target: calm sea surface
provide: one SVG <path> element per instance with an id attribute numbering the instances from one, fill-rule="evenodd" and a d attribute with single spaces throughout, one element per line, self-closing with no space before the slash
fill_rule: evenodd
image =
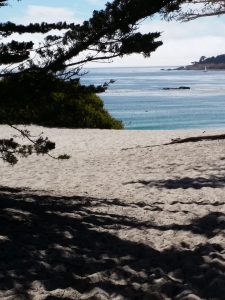
<path id="1" fill-rule="evenodd" d="M 82 83 L 89 84 L 101 84 L 112 79 L 116 81 L 111 84 L 106 93 L 99 94 L 104 101 L 106 109 L 116 118 L 123 121 L 125 128 L 130 129 L 174 129 L 209 128 L 225 128 L 225 71 L 210 71 L 206 72 L 200 71 L 162 71 L 158 68 L 98 68 L 94 69 L 89 69 L 89 73 L 82 77 Z M 161 90 L 166 87 L 178 87 L 180 86 L 189 86 L 191 90 Z"/>

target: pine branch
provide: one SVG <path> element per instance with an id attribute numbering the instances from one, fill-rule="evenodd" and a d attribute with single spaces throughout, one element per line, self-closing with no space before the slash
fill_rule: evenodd
<path id="1" fill-rule="evenodd" d="M 11 124 L 8 125 L 15 130 L 20 133 L 20 137 L 30 142 L 29 144 L 21 144 L 17 142 L 12 138 L 10 139 L 0 139 L 0 151 L 1 155 L 0 159 L 14 166 L 18 161 L 18 157 L 27 157 L 33 154 L 40 155 L 40 154 L 49 156 L 53 159 L 69 159 L 70 157 L 69 155 L 65 154 L 57 156 L 57 157 L 50 154 L 49 152 L 55 148 L 55 143 L 50 141 L 47 137 L 43 138 L 42 134 L 38 136 L 35 140 L 28 130 L 24 129 L 21 129 Z"/>

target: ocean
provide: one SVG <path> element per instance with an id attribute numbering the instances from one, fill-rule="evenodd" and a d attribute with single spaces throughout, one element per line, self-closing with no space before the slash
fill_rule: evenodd
<path id="1" fill-rule="evenodd" d="M 148 130 L 146 129 L 161 130 L 188 129 L 225 128 L 225 71 L 210 71 L 206 72 L 200 71 L 178 71 L 174 70 L 170 71 L 160 69 L 169 67 L 154 67 L 136 68 L 97 68 L 89 69 L 87 74 L 82 77 L 81 82 L 85 84 L 103 84 L 105 81 L 114 80 L 115 82 L 111 84 L 106 92 L 99 95 L 104 102 L 106 108 L 112 116 L 123 121 L 124 127 L 127 129 Z M 180 86 L 185 86 L 190 87 L 190 90 L 163 90 L 163 88 L 176 88 Z"/>

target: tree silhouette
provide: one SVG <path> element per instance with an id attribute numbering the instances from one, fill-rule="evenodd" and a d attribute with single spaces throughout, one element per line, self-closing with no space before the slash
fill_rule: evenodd
<path id="1" fill-rule="evenodd" d="M 177 8 L 182 1 L 168 0 L 149 1 L 141 0 L 115 0 L 107 3 L 104 10 L 94 11 L 92 17 L 81 24 L 69 24 L 61 22 L 49 24 L 47 23 L 23 25 L 19 25 L 9 22 L 0 24 L 0 36 L 9 38 L 14 32 L 22 35 L 26 33 L 38 33 L 49 34 L 43 36 L 43 40 L 37 48 L 32 41 L 17 42 L 13 40 L 9 42 L 0 44 L 0 63 L 7 66 L 1 72 L 0 76 L 17 75 L 26 72 L 39 72 L 50 73 L 67 79 L 75 75 L 79 75 L 82 65 L 91 61 L 108 60 L 117 57 L 122 57 L 134 53 L 140 53 L 147 57 L 163 43 L 157 40 L 160 36 L 159 32 L 143 34 L 138 32 L 140 21 L 157 13 L 161 13 L 170 12 Z M 58 34 L 51 34 L 52 29 L 57 30 Z M 6 5 L 7 1 L 1 0 L 1 5 Z M 81 58 L 82 52 L 84 54 Z"/>
<path id="2" fill-rule="evenodd" d="M 195 0 L 193 1 L 189 0 L 185 0 L 178 4 L 179 8 L 175 11 L 177 12 L 170 13 L 172 12 L 166 13 L 166 18 L 170 20 L 173 19 L 180 21 L 185 22 L 199 18 L 203 17 L 212 16 L 217 16 L 225 14 L 225 1 L 223 0 Z"/>

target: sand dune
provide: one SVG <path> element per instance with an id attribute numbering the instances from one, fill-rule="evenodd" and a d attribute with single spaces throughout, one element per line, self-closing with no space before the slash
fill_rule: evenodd
<path id="1" fill-rule="evenodd" d="M 205 141 L 190 143 L 166 145 L 171 139 L 202 135 L 217 134 L 223 131 L 207 130 L 204 134 L 201 130 L 183 131 L 127 131 L 48 129 L 33 126 L 29 129 L 36 134 L 42 131 L 57 144 L 56 154 L 68 153 L 73 157 L 67 161 L 57 161 L 50 158 L 33 156 L 27 159 L 22 159 L 14 168 L 0 161 L 1 175 L 0 202 L 1 208 L 0 229 L 0 242 L 2 246 L 0 266 L 0 299 L 178 299 L 225 299 L 225 212 L 225 140 Z M 0 137 L 8 136 L 12 131 L 5 126 L 0 126 Z"/>

